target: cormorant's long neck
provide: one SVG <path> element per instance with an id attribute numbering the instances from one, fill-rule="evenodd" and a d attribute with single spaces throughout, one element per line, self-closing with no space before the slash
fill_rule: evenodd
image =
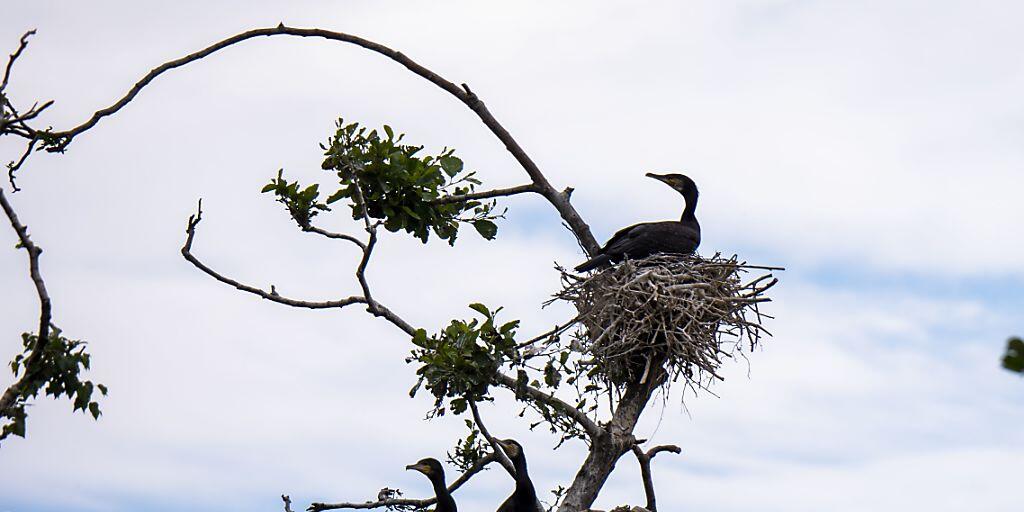
<path id="1" fill-rule="evenodd" d="M 536 497 L 536 493 L 532 482 L 528 475 L 527 464 L 524 457 L 519 457 L 512 462 L 516 471 L 516 486 L 515 493 L 524 496 Z"/>
<path id="2" fill-rule="evenodd" d="M 686 205 L 681 218 L 681 222 L 686 223 L 692 223 L 696 221 L 695 212 L 698 199 L 698 195 L 696 191 L 691 191 L 683 195 L 687 204 Z"/>
<path id="3" fill-rule="evenodd" d="M 457 510 L 454 500 L 449 493 L 443 477 L 435 478 L 432 477 L 431 479 L 437 500 L 437 512 L 454 512 Z"/>

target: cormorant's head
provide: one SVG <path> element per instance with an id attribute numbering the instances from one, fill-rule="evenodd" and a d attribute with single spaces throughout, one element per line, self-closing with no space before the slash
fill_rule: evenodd
<path id="1" fill-rule="evenodd" d="M 695 194 L 697 193 L 697 188 L 695 182 L 687 176 L 682 174 L 664 174 L 646 173 L 646 176 L 652 178 L 656 179 L 665 183 L 684 195 Z"/>
<path id="2" fill-rule="evenodd" d="M 436 475 L 444 475 L 443 467 L 439 461 L 433 458 L 423 458 L 415 464 L 406 466 L 406 470 L 415 470 L 422 473 L 428 477 L 433 477 Z"/>
<path id="3" fill-rule="evenodd" d="M 512 439 L 507 439 L 503 440 L 496 440 L 497 444 L 505 451 L 509 458 L 514 459 L 523 456 L 523 448 L 518 442 Z"/>

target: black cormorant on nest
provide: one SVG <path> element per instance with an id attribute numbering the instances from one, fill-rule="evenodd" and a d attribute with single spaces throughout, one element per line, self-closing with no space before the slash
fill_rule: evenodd
<path id="1" fill-rule="evenodd" d="M 695 211 L 698 198 L 698 190 L 693 180 L 683 174 L 668 174 L 662 175 L 647 173 L 646 176 L 662 181 L 683 195 L 687 204 L 680 220 L 642 223 L 625 228 L 617 232 L 598 252 L 594 257 L 574 268 L 579 272 L 589 271 L 627 258 L 638 259 L 660 253 L 673 254 L 692 254 L 700 244 L 700 226 L 695 216 Z"/>
<path id="2" fill-rule="evenodd" d="M 523 448 L 517 441 L 510 439 L 496 441 L 501 447 L 511 461 L 516 472 L 516 487 L 513 493 L 499 508 L 496 512 L 538 512 L 537 505 L 538 501 L 535 489 L 527 471 L 527 465 Z"/>
<path id="3" fill-rule="evenodd" d="M 433 458 L 425 458 L 412 465 L 406 466 L 407 470 L 412 469 L 420 472 L 427 476 L 433 486 L 436 495 L 437 505 L 435 512 L 457 512 L 457 507 L 454 500 L 448 491 L 443 468 L 440 462 Z"/>

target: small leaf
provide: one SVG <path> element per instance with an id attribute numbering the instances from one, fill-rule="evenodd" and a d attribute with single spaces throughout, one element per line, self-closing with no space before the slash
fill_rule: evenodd
<path id="1" fill-rule="evenodd" d="M 449 177 L 453 177 L 464 169 L 462 160 L 457 157 L 448 155 L 450 156 L 444 156 L 439 159 L 439 163 L 444 171 Z"/>
<path id="2" fill-rule="evenodd" d="M 482 304 L 478 303 L 474 303 L 469 305 L 470 308 L 474 310 L 487 317 L 491 317 L 491 313 L 487 307 Z"/>
<path id="3" fill-rule="evenodd" d="M 494 222 L 484 219 L 473 221 L 473 226 L 481 236 L 488 240 L 492 240 L 495 238 L 497 231 L 497 226 Z"/>

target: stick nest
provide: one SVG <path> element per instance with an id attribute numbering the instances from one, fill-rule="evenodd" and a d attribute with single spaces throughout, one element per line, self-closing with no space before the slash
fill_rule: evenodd
<path id="1" fill-rule="evenodd" d="M 649 379 L 664 380 L 658 384 L 674 382 L 682 377 L 689 386 L 706 389 L 712 378 L 723 379 L 717 372 L 724 357 L 729 357 L 746 346 L 753 351 L 763 336 L 771 334 L 762 326 L 763 319 L 772 318 L 759 310 L 758 305 L 771 300 L 764 293 L 778 282 L 770 272 L 781 268 L 752 266 L 739 261 L 735 255 L 728 258 L 717 254 L 709 258 L 692 255 L 657 255 L 642 259 L 625 261 L 584 278 L 561 268 L 563 289 L 554 297 L 574 303 L 579 313 L 576 321 L 580 327 L 572 336 L 574 345 L 588 357 L 593 369 L 590 375 L 620 388 L 630 383 L 645 382 Z"/>

